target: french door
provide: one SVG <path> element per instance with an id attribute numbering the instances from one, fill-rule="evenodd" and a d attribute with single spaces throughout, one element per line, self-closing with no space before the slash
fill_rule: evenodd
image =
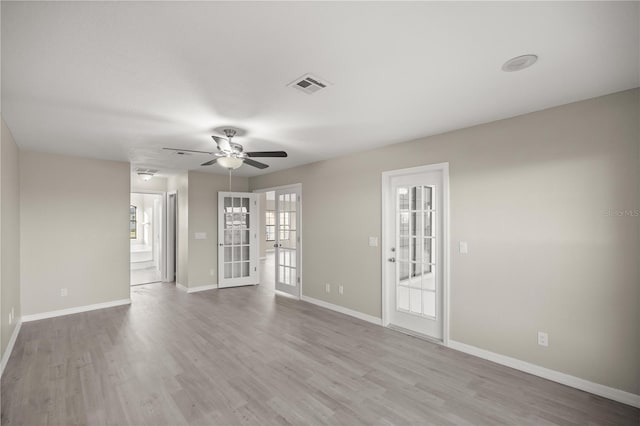
<path id="1" fill-rule="evenodd" d="M 276 290 L 287 293 L 296 297 L 300 297 L 300 231 L 299 227 L 300 221 L 300 187 L 280 189 L 275 191 L 275 219 L 276 227 L 274 249 L 275 247 L 275 276 L 276 280 L 275 285 Z"/>
<path id="2" fill-rule="evenodd" d="M 257 252 L 258 242 L 257 238 L 258 208 L 256 195 L 252 193 L 234 192 L 218 192 L 218 288 L 258 284 L 259 280 L 257 268 Z"/>
<path id="3" fill-rule="evenodd" d="M 444 170 L 431 171 L 416 171 L 391 176 L 386 180 L 385 225 L 386 230 L 385 245 L 386 256 L 385 262 L 386 322 L 390 325 L 399 327 L 438 340 L 443 339 L 443 321 L 444 235 L 445 200 Z"/>

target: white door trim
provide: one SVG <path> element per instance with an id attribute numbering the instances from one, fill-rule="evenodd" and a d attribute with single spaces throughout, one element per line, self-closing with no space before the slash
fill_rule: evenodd
<path id="1" fill-rule="evenodd" d="M 381 187 L 382 203 L 382 212 L 381 253 L 382 275 L 382 326 L 389 327 L 389 315 L 387 311 L 387 276 L 388 268 L 387 259 L 388 255 L 387 226 L 388 215 L 387 203 L 389 202 L 388 189 L 392 177 L 411 174 L 438 171 L 442 171 L 443 187 L 443 260 L 443 305 L 445 312 L 443 316 L 442 342 L 445 346 L 449 346 L 450 313 L 450 207 L 449 184 L 449 162 L 428 165 L 382 172 L 382 183 Z"/>
<path id="2" fill-rule="evenodd" d="M 302 184 L 300 183 L 297 183 L 293 184 L 279 186 L 266 188 L 256 189 L 252 190 L 252 192 L 259 193 L 273 192 L 273 191 L 285 189 L 294 189 L 294 188 L 302 190 Z"/>
<path id="3" fill-rule="evenodd" d="M 298 233 L 300 240 L 297 251 L 297 255 L 299 258 L 299 264 L 298 277 L 300 278 L 299 289 L 299 299 L 303 298 L 303 283 L 304 279 L 303 266 L 303 251 L 302 244 L 304 240 L 303 233 L 303 201 L 302 184 L 300 183 L 251 190 L 255 193 L 259 193 L 274 192 L 278 190 L 294 189 L 298 191 L 299 196 L 298 209 Z M 275 290 L 279 294 L 285 294 L 288 296 L 296 298 L 294 296 Z M 263 221 L 262 217 L 260 223 L 262 226 Z"/>

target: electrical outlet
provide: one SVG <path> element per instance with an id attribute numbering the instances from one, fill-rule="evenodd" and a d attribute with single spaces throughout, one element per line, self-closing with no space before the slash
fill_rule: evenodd
<path id="1" fill-rule="evenodd" d="M 328 283 L 325 284 L 325 289 L 326 293 L 330 293 L 330 284 Z"/>
<path id="2" fill-rule="evenodd" d="M 344 291 L 344 289 L 343 285 L 339 285 L 339 294 L 342 295 L 343 295 Z"/>
<path id="3" fill-rule="evenodd" d="M 60 295 L 61 297 L 65 297 L 68 296 L 68 289 L 66 288 L 61 288 L 60 291 Z"/>
<path id="4" fill-rule="evenodd" d="M 214 276 L 215 272 L 215 271 L 214 269 L 210 269 L 209 274 L 210 272 L 210 276 Z"/>
<path id="5" fill-rule="evenodd" d="M 539 331 L 538 334 L 538 345 L 546 347 L 550 346 L 549 345 L 549 338 L 548 333 Z"/>

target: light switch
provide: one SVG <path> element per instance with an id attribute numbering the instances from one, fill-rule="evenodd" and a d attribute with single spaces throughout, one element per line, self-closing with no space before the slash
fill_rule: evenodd
<path id="1" fill-rule="evenodd" d="M 372 247 L 377 247 L 378 245 L 378 238 L 376 237 L 369 237 L 369 246 Z"/>
<path id="2" fill-rule="evenodd" d="M 468 252 L 468 243 L 465 241 L 461 241 L 459 244 L 459 250 L 460 254 L 467 254 Z"/>
<path id="3" fill-rule="evenodd" d="M 198 240 L 203 240 L 207 238 L 207 234 L 204 232 L 196 232 L 195 235 L 195 239 Z"/>

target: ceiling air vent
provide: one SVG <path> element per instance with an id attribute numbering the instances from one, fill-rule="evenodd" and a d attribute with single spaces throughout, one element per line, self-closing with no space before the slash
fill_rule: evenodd
<path id="1" fill-rule="evenodd" d="M 316 92 L 329 86 L 329 83 L 320 79 L 317 77 L 310 74 L 306 74 L 287 85 L 308 94 L 312 94 Z"/>

